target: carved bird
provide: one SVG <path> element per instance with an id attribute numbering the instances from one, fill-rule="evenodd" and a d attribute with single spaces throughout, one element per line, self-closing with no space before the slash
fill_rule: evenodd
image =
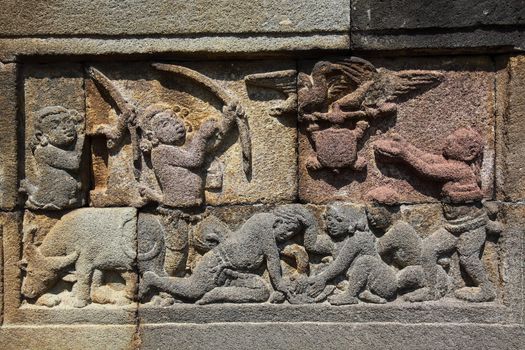
<path id="1" fill-rule="evenodd" d="M 300 72 L 298 79 L 298 107 L 300 118 L 304 120 L 328 120 L 335 124 L 339 124 L 347 118 L 356 117 L 376 116 L 381 114 L 395 112 L 395 104 L 412 97 L 414 93 L 419 93 L 440 83 L 443 77 L 441 73 L 434 71 L 425 71 L 411 70 L 396 72 L 389 71 L 385 69 L 376 69 L 370 62 L 354 56 L 341 61 L 332 63 L 325 61 L 318 62 L 313 68 L 310 76 Z"/>
<path id="2" fill-rule="evenodd" d="M 285 100 L 271 107 L 269 111 L 269 114 L 274 117 L 279 117 L 290 114 L 295 114 L 297 110 L 297 71 L 293 69 L 289 70 L 285 70 L 272 72 L 259 73 L 247 75 L 245 78 L 245 83 L 253 86 L 271 89 L 279 92 L 285 95 Z"/>

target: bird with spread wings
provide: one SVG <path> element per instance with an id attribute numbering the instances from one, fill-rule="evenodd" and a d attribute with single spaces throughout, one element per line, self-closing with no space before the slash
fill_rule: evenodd
<path id="1" fill-rule="evenodd" d="M 361 171 L 366 165 L 366 161 L 357 156 L 357 144 L 369 126 L 368 120 L 391 116 L 397 114 L 397 103 L 405 101 L 424 91 L 434 87 L 443 80 L 443 74 L 435 71 L 407 70 L 397 72 L 384 69 L 377 69 L 369 61 L 356 57 L 350 57 L 336 62 L 320 61 L 314 65 L 310 74 L 291 70 L 253 74 L 246 77 L 245 81 L 249 85 L 273 89 L 282 93 L 286 98 L 283 102 L 271 108 L 270 115 L 280 117 L 285 115 L 296 114 L 299 122 L 303 123 L 317 157 L 307 162 L 307 167 L 314 170 L 325 168 L 337 169 L 342 168 L 350 168 Z M 355 121 L 351 123 L 352 129 L 345 127 L 346 121 Z"/>

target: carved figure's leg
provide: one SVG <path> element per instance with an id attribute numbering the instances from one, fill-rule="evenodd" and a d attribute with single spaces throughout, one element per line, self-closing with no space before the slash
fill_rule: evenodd
<path id="1" fill-rule="evenodd" d="M 240 278 L 234 281 L 227 287 L 218 287 L 205 294 L 196 304 L 206 304 L 222 302 L 237 303 L 258 303 L 267 301 L 270 296 L 270 292 L 266 285 L 263 281 L 261 277 L 254 275 L 253 276 Z"/>
<path id="2" fill-rule="evenodd" d="M 456 290 L 455 294 L 457 298 L 469 301 L 476 302 L 492 301 L 496 296 L 495 290 L 493 285 L 489 280 L 482 262 L 479 257 L 481 250 L 486 239 L 486 232 L 484 226 L 480 228 L 462 233 L 458 241 L 457 248 L 461 266 L 470 277 L 474 283 L 476 287 L 466 287 Z"/>
<path id="3" fill-rule="evenodd" d="M 186 278 L 172 277 L 160 277 L 152 271 L 148 271 L 144 273 L 139 290 L 139 297 L 143 297 L 152 286 L 157 288 L 161 291 L 169 293 L 173 296 L 191 300 L 195 300 L 199 299 L 206 293 L 218 286 L 216 283 L 216 277 L 218 273 L 222 262 L 213 251 L 205 254 L 191 276 Z"/>
<path id="4" fill-rule="evenodd" d="M 440 298 L 441 294 L 437 287 L 438 285 L 438 281 L 439 269 L 443 269 L 437 263 L 440 255 L 453 251 L 456 246 L 457 238 L 449 232 L 443 228 L 436 231 L 423 241 L 422 250 L 422 266 L 425 277 L 424 288 L 419 289 L 405 296 L 406 301 L 416 302 L 430 300 L 436 300 Z"/>
<path id="5" fill-rule="evenodd" d="M 369 256 L 361 256 L 353 263 L 348 273 L 348 279 L 349 285 L 347 290 L 340 294 L 333 296 L 328 299 L 331 304 L 336 305 L 354 304 L 358 302 L 358 294 L 363 301 L 377 303 L 386 303 L 387 299 L 393 298 L 397 289 L 395 274 L 388 266 L 377 257 Z"/>
<path id="6" fill-rule="evenodd" d="M 133 300 L 136 294 L 137 286 L 137 278 L 136 274 L 132 272 L 127 271 L 122 273 L 122 276 L 125 281 L 125 287 L 124 291 L 125 293 L 125 297 L 130 300 Z"/>
<path id="7" fill-rule="evenodd" d="M 367 302 L 376 303 L 385 303 L 389 300 L 395 299 L 397 292 L 397 283 L 395 271 L 378 257 L 373 258 L 368 261 L 371 267 L 367 285 L 367 286 L 362 297 L 360 294 L 360 299 Z"/>

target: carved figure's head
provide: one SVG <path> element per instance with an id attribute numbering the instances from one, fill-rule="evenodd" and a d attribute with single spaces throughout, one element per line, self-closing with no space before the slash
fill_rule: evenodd
<path id="1" fill-rule="evenodd" d="M 84 120 L 76 110 L 68 110 L 65 108 L 60 106 L 44 107 L 36 113 L 34 129 L 34 139 L 32 142 L 32 148 L 34 149 L 38 146 L 45 146 L 49 144 L 60 148 L 64 148 L 73 144 L 77 137 L 77 131 L 79 126 Z"/>
<path id="2" fill-rule="evenodd" d="M 292 238 L 304 230 L 309 230 L 316 229 L 316 224 L 315 219 L 309 211 L 301 205 L 297 204 L 289 204 L 287 205 L 283 205 L 274 210 L 275 220 L 273 226 L 274 235 L 277 242 L 284 242 Z"/>
<path id="3" fill-rule="evenodd" d="M 366 206 L 366 213 L 369 225 L 374 229 L 385 230 L 389 228 L 393 223 L 393 213 L 398 210 L 397 206 L 398 202 L 398 193 L 394 190 L 386 186 L 381 186 L 367 192 L 366 199 L 371 203 Z"/>
<path id="4" fill-rule="evenodd" d="M 351 235 L 358 231 L 363 231 L 367 229 L 366 219 L 363 212 L 358 208 L 336 204 L 328 206 L 325 216 L 328 233 L 332 238 L 341 238 L 347 235 Z"/>
<path id="5" fill-rule="evenodd" d="M 483 140 L 480 134 L 474 130 L 469 128 L 462 128 L 457 130 L 446 138 L 443 150 L 443 155 L 445 158 L 469 163 L 476 161 L 482 154 L 484 145 Z"/>
<path id="6" fill-rule="evenodd" d="M 19 267 L 27 272 L 22 284 L 22 294 L 26 297 L 32 299 L 40 296 L 54 286 L 60 276 L 62 271 L 68 266 L 74 263 L 78 257 L 78 253 L 74 252 L 66 256 L 47 257 L 42 254 L 37 246 L 30 242 L 25 249 L 25 259 L 19 262 Z"/>
<path id="7" fill-rule="evenodd" d="M 141 117 L 141 127 L 145 137 L 140 147 L 145 151 L 151 150 L 151 148 L 156 146 L 160 143 L 170 145 L 180 145 L 185 143 L 187 129 L 183 118 L 188 115 L 189 111 L 176 105 L 172 107 L 165 104 L 160 103 L 151 105 L 145 109 Z"/>

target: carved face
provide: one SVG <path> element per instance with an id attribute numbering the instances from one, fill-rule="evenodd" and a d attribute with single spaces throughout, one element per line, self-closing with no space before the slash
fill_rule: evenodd
<path id="1" fill-rule="evenodd" d="M 277 242 L 284 242 L 296 235 L 300 229 L 300 225 L 296 221 L 292 220 L 287 220 L 281 217 L 277 217 L 273 225 L 274 235 Z"/>
<path id="2" fill-rule="evenodd" d="M 328 207 L 328 209 L 325 216 L 328 233 L 331 237 L 341 237 L 355 231 L 355 225 L 352 225 L 349 219 L 344 214 L 342 210 L 335 206 Z"/>
<path id="3" fill-rule="evenodd" d="M 44 256 L 37 247 L 32 244 L 29 244 L 25 251 L 27 261 L 20 261 L 21 268 L 26 271 L 26 276 L 23 281 L 21 293 L 28 298 L 35 298 L 40 296 L 50 289 L 56 282 L 59 276 L 59 272 L 67 266 L 73 263 L 79 255 L 76 252 L 66 256 L 50 257 Z"/>
<path id="4" fill-rule="evenodd" d="M 388 209 L 383 206 L 370 205 L 366 207 L 366 212 L 369 225 L 374 228 L 383 230 L 388 228 L 391 224 L 391 214 Z"/>
<path id="5" fill-rule="evenodd" d="M 481 136 L 475 131 L 468 129 L 459 129 L 447 137 L 445 141 L 445 145 L 443 149 L 443 156 L 446 158 L 465 162 L 469 162 L 474 160 L 480 156 L 483 150 L 483 146 Z"/>
<path id="6" fill-rule="evenodd" d="M 49 143 L 57 147 L 65 147 L 74 143 L 77 137 L 76 124 L 75 120 L 71 114 L 67 112 L 61 112 L 63 113 L 50 114 L 44 117 L 40 124 L 41 134 L 46 136 Z"/>
<path id="7" fill-rule="evenodd" d="M 184 124 L 182 120 L 175 116 L 173 112 L 168 110 L 157 114 L 152 118 L 152 123 L 153 131 L 160 143 L 165 144 L 172 145 L 182 143 L 184 142 L 186 135 L 186 129 Z"/>

